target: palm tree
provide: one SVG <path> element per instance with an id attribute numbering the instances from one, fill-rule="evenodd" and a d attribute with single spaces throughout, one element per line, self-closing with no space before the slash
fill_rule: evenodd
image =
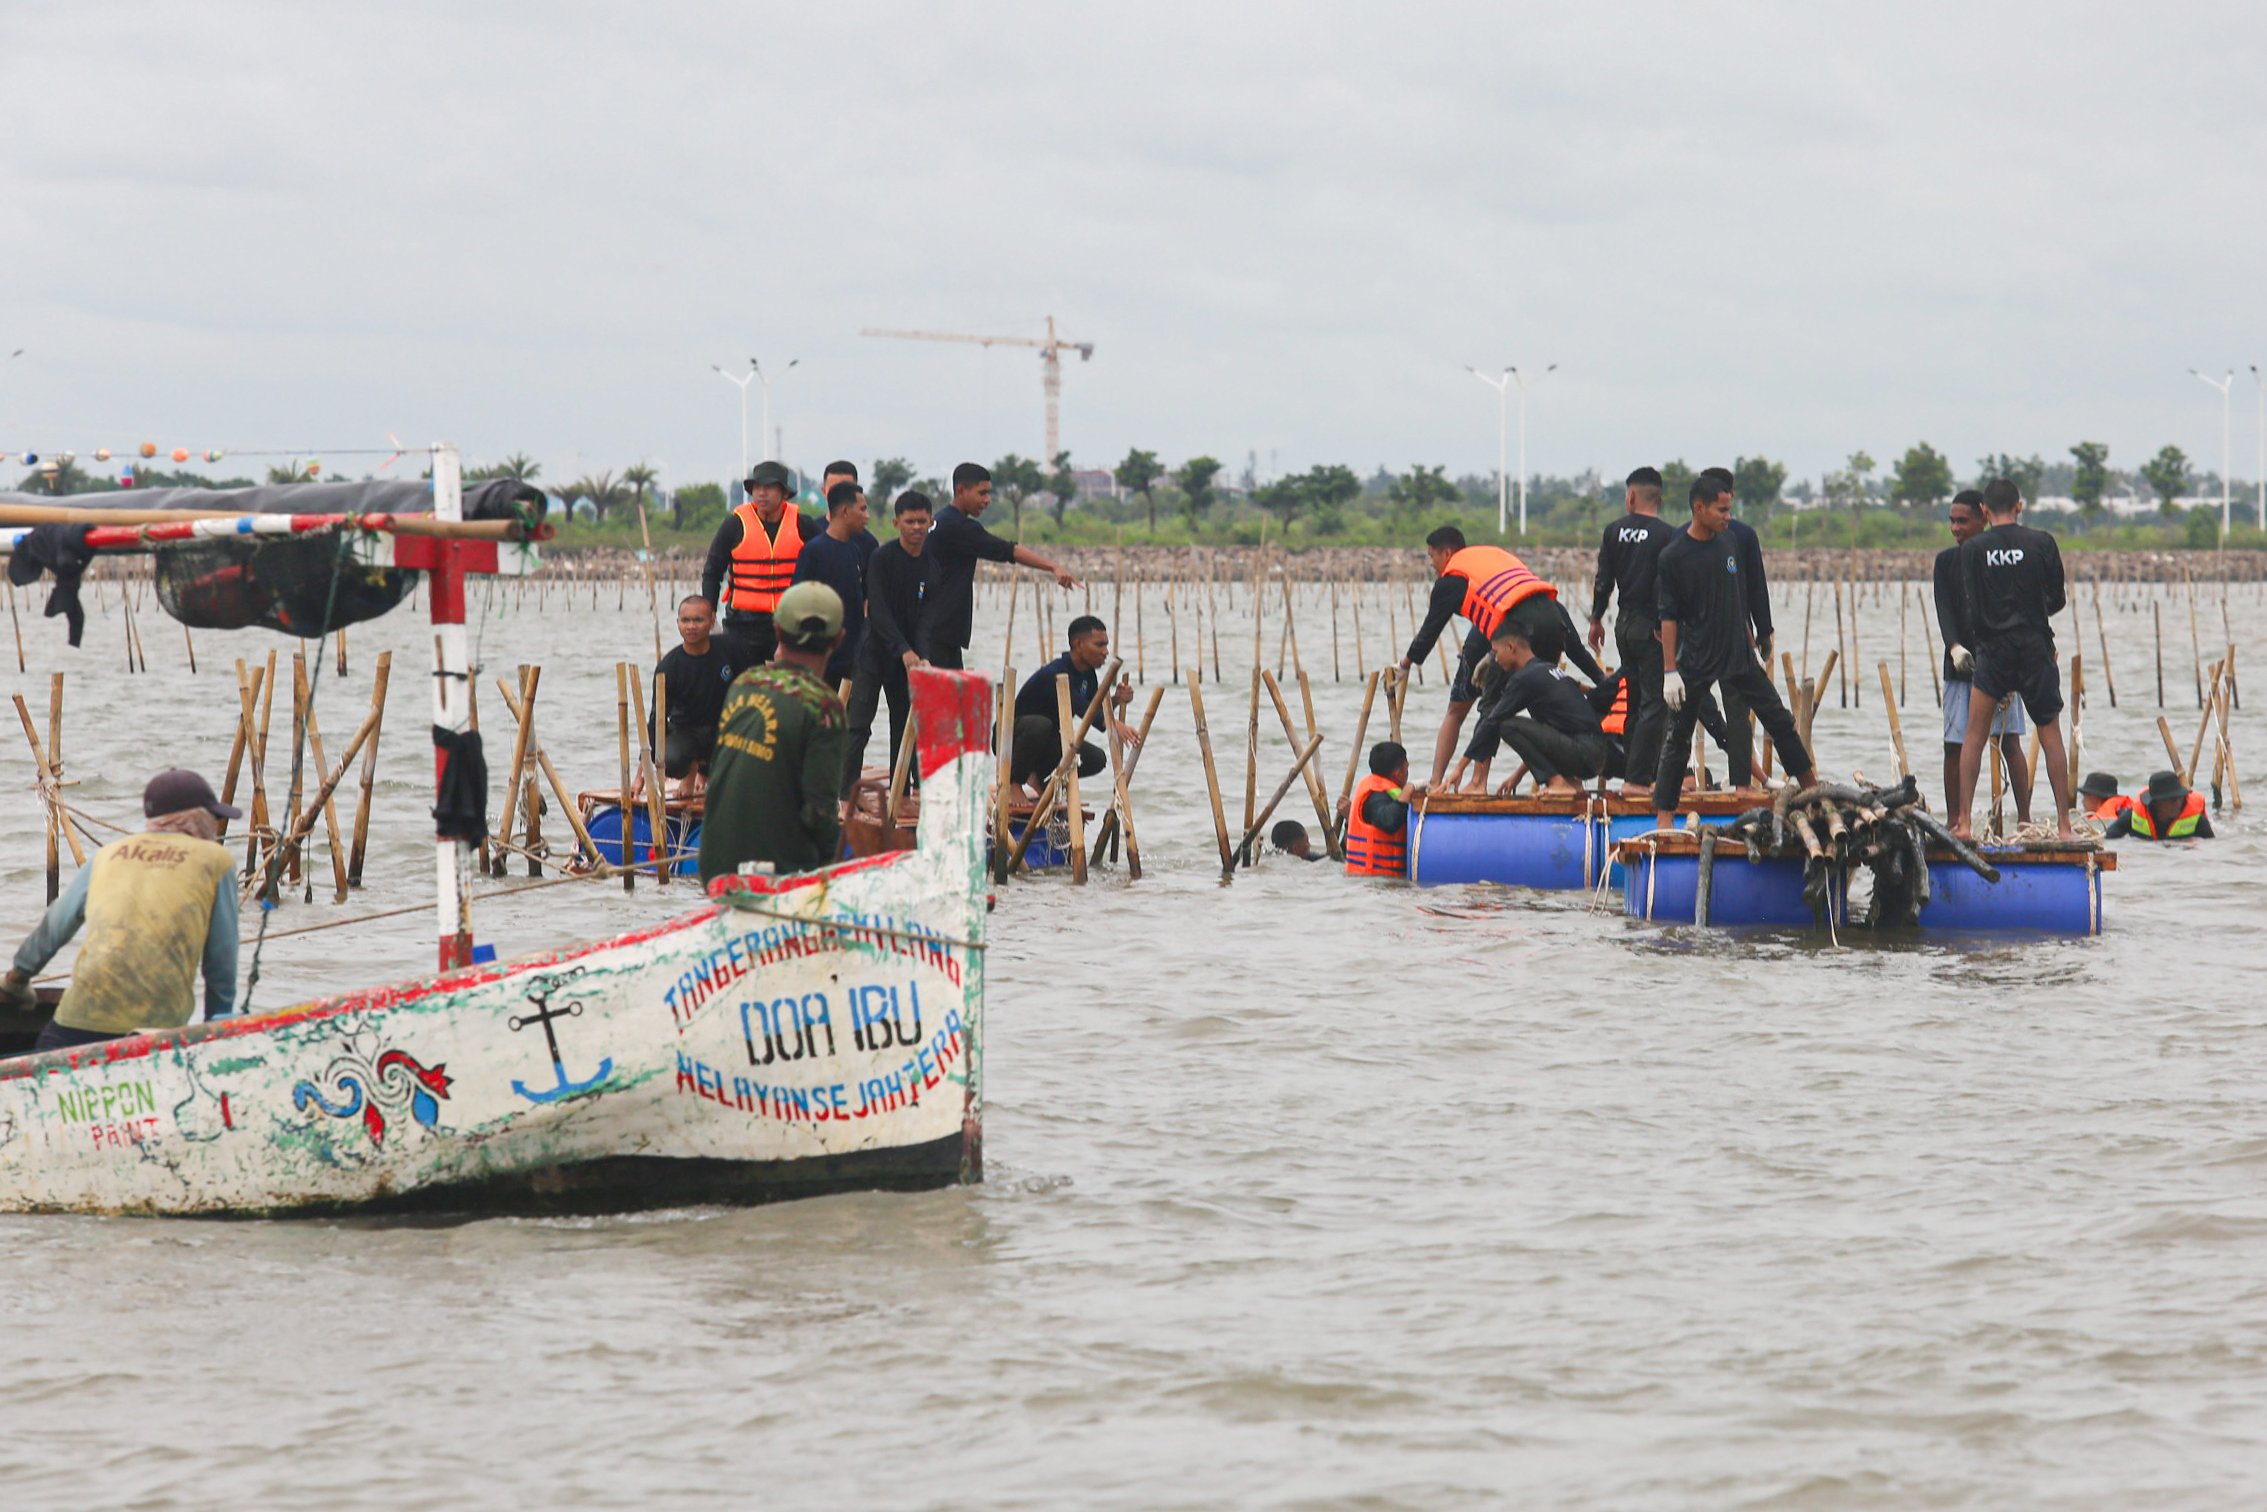
<path id="1" fill-rule="evenodd" d="M 589 499 L 593 505 L 596 520 L 602 522 L 613 508 L 632 497 L 631 491 L 609 471 L 585 476 L 569 484 L 565 490 L 570 508 L 576 499 Z"/>
<path id="2" fill-rule="evenodd" d="M 315 475 L 305 463 L 294 461 L 289 464 L 272 464 L 266 470 L 266 482 L 270 484 L 291 484 L 311 481 Z"/>

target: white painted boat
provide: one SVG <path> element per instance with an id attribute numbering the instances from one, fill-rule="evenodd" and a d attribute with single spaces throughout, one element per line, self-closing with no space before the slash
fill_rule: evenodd
<path id="1" fill-rule="evenodd" d="M 926 670 L 914 674 L 926 812 L 919 845 L 798 876 L 719 878 L 700 909 L 621 937 L 503 963 L 472 965 L 466 845 L 439 842 L 441 973 L 263 1014 L 0 1061 L 0 1211 L 250 1215 L 343 1210 L 606 1211 L 688 1203 L 757 1201 L 848 1188 L 933 1186 L 981 1179 L 984 838 L 992 689 L 980 677 Z M 461 728 L 462 624 L 438 641 L 437 719 Z M 445 591 L 446 559 L 432 570 L 436 618 L 463 595 Z M 455 457 L 435 469 L 449 501 Z"/>

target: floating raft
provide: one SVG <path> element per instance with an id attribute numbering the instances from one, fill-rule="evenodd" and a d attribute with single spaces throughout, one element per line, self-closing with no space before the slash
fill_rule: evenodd
<path id="1" fill-rule="evenodd" d="M 1486 882 L 1553 890 L 1596 888 L 1601 867 L 1615 886 L 1624 882 L 1614 848 L 1620 841 L 1653 832 L 1656 820 L 1649 800 L 1586 792 L 1508 797 L 1458 793 L 1427 793 L 1415 819 L 1411 845 L 1411 879 L 1422 886 Z M 1756 797 L 1729 792 L 1696 792 L 1683 795 L 1678 812 L 1705 824 L 1724 824 L 1755 805 Z"/>
<path id="2" fill-rule="evenodd" d="M 578 792 L 577 801 L 585 827 L 604 864 L 619 866 L 650 865 L 655 858 L 651 809 L 641 801 L 629 816 L 629 855 L 624 855 L 624 811 L 619 788 Z M 669 855 L 677 857 L 670 870 L 676 876 L 698 875 L 698 857 L 705 804 L 703 797 L 669 798 L 664 803 L 665 844 Z"/>
<path id="3" fill-rule="evenodd" d="M 1927 854 L 1931 893 L 1917 920 L 1924 932 L 1967 933 L 2037 932 L 2089 936 L 2101 933 L 2103 918 L 2101 874 L 2117 868 L 2116 852 L 2089 846 L 2049 843 L 1979 848 L 1978 854 L 1999 873 L 1996 881 L 1985 879 L 1948 849 L 1932 848 Z M 1770 925 L 1807 928 L 1821 921 L 1804 893 L 1805 868 L 1802 856 L 1750 858 L 1742 846 L 1728 841 L 1716 847 L 1707 883 L 1706 922 L 1713 925 Z M 1700 915 L 1702 876 L 1700 835 L 1680 830 L 1621 842 L 1616 857 L 1628 873 L 1623 909 L 1628 917 L 1668 923 L 1693 923 Z M 1850 919 L 1846 879 L 1838 874 L 1828 880 L 1825 922 L 1839 929 Z"/>

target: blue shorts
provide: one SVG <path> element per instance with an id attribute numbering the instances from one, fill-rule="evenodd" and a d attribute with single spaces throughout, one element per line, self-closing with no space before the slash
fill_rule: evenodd
<path id="1" fill-rule="evenodd" d="M 1943 723 L 1943 744 L 1957 746 L 1964 743 L 1969 725 L 1971 682 L 1964 679 L 1948 679 L 1944 686 Z M 1994 739 L 2007 735 L 2022 736 L 2029 731 L 2022 697 L 2018 694 L 2011 697 L 1995 716 L 1990 734 Z"/>

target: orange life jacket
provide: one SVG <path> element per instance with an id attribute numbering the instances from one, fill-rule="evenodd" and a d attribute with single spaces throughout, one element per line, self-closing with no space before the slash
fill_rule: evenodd
<path id="1" fill-rule="evenodd" d="M 1453 553 L 1442 574 L 1462 576 L 1468 582 L 1460 612 L 1483 636 L 1492 636 L 1506 612 L 1518 603 L 1537 594 L 1557 598 L 1556 587 L 1535 575 L 1517 556 L 1496 546 L 1468 546 Z"/>
<path id="2" fill-rule="evenodd" d="M 2103 801 L 2088 814 L 2088 818 L 2105 822 L 2114 820 L 2117 816 L 2130 810 L 2135 806 L 2133 799 L 2122 795 L 2115 795 Z"/>
<path id="3" fill-rule="evenodd" d="M 1346 873 L 1357 875 L 1407 876 L 1407 825 L 1401 834 L 1389 833 L 1371 824 L 1364 818 L 1363 809 L 1368 797 L 1380 792 L 1395 792 L 1397 786 L 1385 777 L 1368 773 L 1353 792 L 1343 843 Z"/>
<path id="4" fill-rule="evenodd" d="M 2156 832 L 2154 817 L 2145 798 L 2129 800 L 2128 820 L 2132 833 L 2139 838 L 2169 840 L 2189 837 L 2195 833 L 2207 807 L 2206 799 L 2202 793 L 2193 789 L 2188 792 L 2180 813 L 2161 835 Z"/>
<path id="5" fill-rule="evenodd" d="M 742 540 L 732 551 L 729 581 L 724 594 L 726 610 L 742 614 L 773 612 L 779 597 L 790 584 L 804 541 L 801 516 L 790 504 L 783 509 L 775 536 L 766 530 L 752 502 L 741 505 L 735 512 L 743 527 Z"/>
<path id="6" fill-rule="evenodd" d="M 1612 706 L 1601 722 L 1601 729 L 1604 734 L 1618 737 L 1624 734 L 1626 729 L 1629 701 L 1627 676 L 1624 676 L 1619 685 Z"/>

